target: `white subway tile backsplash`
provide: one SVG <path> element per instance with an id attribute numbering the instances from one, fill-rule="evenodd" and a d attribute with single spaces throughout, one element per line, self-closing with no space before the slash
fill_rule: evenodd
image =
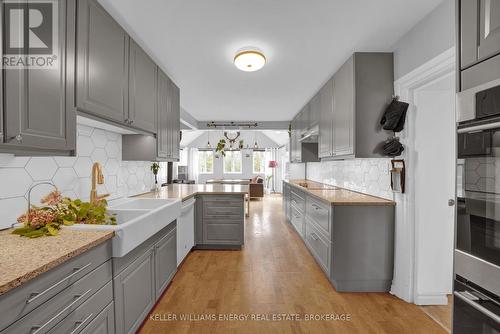
<path id="1" fill-rule="evenodd" d="M 150 162 L 127 162 L 121 160 L 121 134 L 82 125 L 78 125 L 77 150 L 77 157 L 14 157 L 2 160 L 0 166 L 0 228 L 8 227 L 15 222 L 17 217 L 27 209 L 27 192 L 30 186 L 41 181 L 52 181 L 64 195 L 73 198 L 88 200 L 91 187 L 91 170 L 93 162 L 99 162 L 104 166 L 105 184 L 98 188 L 99 194 L 111 193 L 110 199 L 134 195 L 150 190 L 153 185 L 153 176 L 150 170 Z M 32 198 L 35 204 L 52 189 L 48 186 L 41 186 L 33 191 Z"/>
<path id="2" fill-rule="evenodd" d="M 388 172 L 388 166 L 390 163 L 390 159 L 352 159 L 354 160 L 331 161 L 327 161 L 311 163 L 307 163 L 307 178 L 314 181 L 338 186 L 360 192 L 389 199 L 393 199 L 393 194 L 390 188 L 390 175 Z"/>

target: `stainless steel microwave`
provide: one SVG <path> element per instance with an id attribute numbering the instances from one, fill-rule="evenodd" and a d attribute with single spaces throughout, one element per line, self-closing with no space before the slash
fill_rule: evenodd
<path id="1" fill-rule="evenodd" d="M 457 94 L 457 121 L 460 123 L 472 123 L 475 121 L 486 121 L 490 119 L 500 118 L 500 79 L 490 82 L 461 92 Z"/>

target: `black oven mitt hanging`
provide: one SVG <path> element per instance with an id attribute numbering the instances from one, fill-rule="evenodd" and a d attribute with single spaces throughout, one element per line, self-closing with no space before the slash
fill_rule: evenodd
<path id="1" fill-rule="evenodd" d="M 389 130 L 395 132 L 399 132 L 403 130 L 405 122 L 406 115 L 409 105 L 410 104 L 403 102 L 397 100 L 399 99 L 394 98 L 386 109 L 380 123 L 383 127 L 384 130 Z"/>
<path id="2" fill-rule="evenodd" d="M 404 150 L 404 145 L 399 142 L 399 138 L 395 137 L 386 140 L 383 146 L 383 151 L 384 155 L 390 156 L 393 157 L 400 156 Z"/>

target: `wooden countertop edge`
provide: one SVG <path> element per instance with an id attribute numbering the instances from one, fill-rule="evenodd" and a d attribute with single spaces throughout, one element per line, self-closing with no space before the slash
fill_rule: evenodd
<path id="1" fill-rule="evenodd" d="M 0 296 L 15 288 L 16 288 L 29 281 L 58 266 L 71 259 L 95 247 L 112 238 L 115 234 L 112 230 L 110 232 L 97 239 L 70 252 L 66 253 L 60 257 L 56 259 L 44 264 L 37 268 L 0 286 Z"/>
<path id="2" fill-rule="evenodd" d="M 350 201 L 344 202 L 346 201 L 331 201 L 315 193 L 311 192 L 311 190 L 291 182 L 286 180 L 283 181 L 297 188 L 319 199 L 332 205 L 343 206 L 395 206 L 397 202 L 376 196 L 367 194 L 361 192 L 348 189 L 337 186 L 334 186 L 344 191 L 348 191 L 366 196 L 379 200 L 380 201 L 374 202 L 370 202 Z M 334 189 L 313 189 L 319 191 L 337 191 Z M 320 182 L 312 181 L 321 184 Z"/>

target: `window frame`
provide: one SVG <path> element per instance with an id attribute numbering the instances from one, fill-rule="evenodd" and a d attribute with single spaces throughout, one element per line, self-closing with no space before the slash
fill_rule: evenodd
<path id="1" fill-rule="evenodd" d="M 255 174 L 265 174 L 266 172 L 266 152 L 264 151 L 253 151 L 252 154 L 252 173 Z M 262 156 L 262 166 L 261 164 L 262 170 L 260 171 L 256 171 L 255 168 L 255 159 L 256 153 Z"/>
<path id="2" fill-rule="evenodd" d="M 225 152 L 226 154 L 227 155 L 223 156 L 223 162 L 222 160 L 223 166 L 223 174 L 242 174 L 243 172 L 243 156 L 241 150 L 236 150 L 232 151 L 227 151 Z M 226 166 L 225 159 L 227 159 L 227 157 L 228 153 L 232 154 L 235 153 L 239 153 L 240 167 L 240 171 L 238 172 L 239 171 L 232 172 L 234 171 L 226 171 Z M 233 168 L 234 166 L 234 160 L 233 162 Z"/>
<path id="3" fill-rule="evenodd" d="M 197 167 L 199 176 L 200 175 L 210 175 L 214 174 L 214 168 L 215 160 L 215 156 L 213 151 L 199 151 L 197 152 L 198 156 L 198 165 Z M 212 166 L 211 171 L 201 171 L 200 168 L 201 164 L 200 153 L 204 154 L 202 155 L 208 155 L 206 154 L 210 153 L 212 161 Z M 206 158 L 205 161 L 204 166 L 207 167 L 206 163 L 207 163 L 208 160 Z"/>

